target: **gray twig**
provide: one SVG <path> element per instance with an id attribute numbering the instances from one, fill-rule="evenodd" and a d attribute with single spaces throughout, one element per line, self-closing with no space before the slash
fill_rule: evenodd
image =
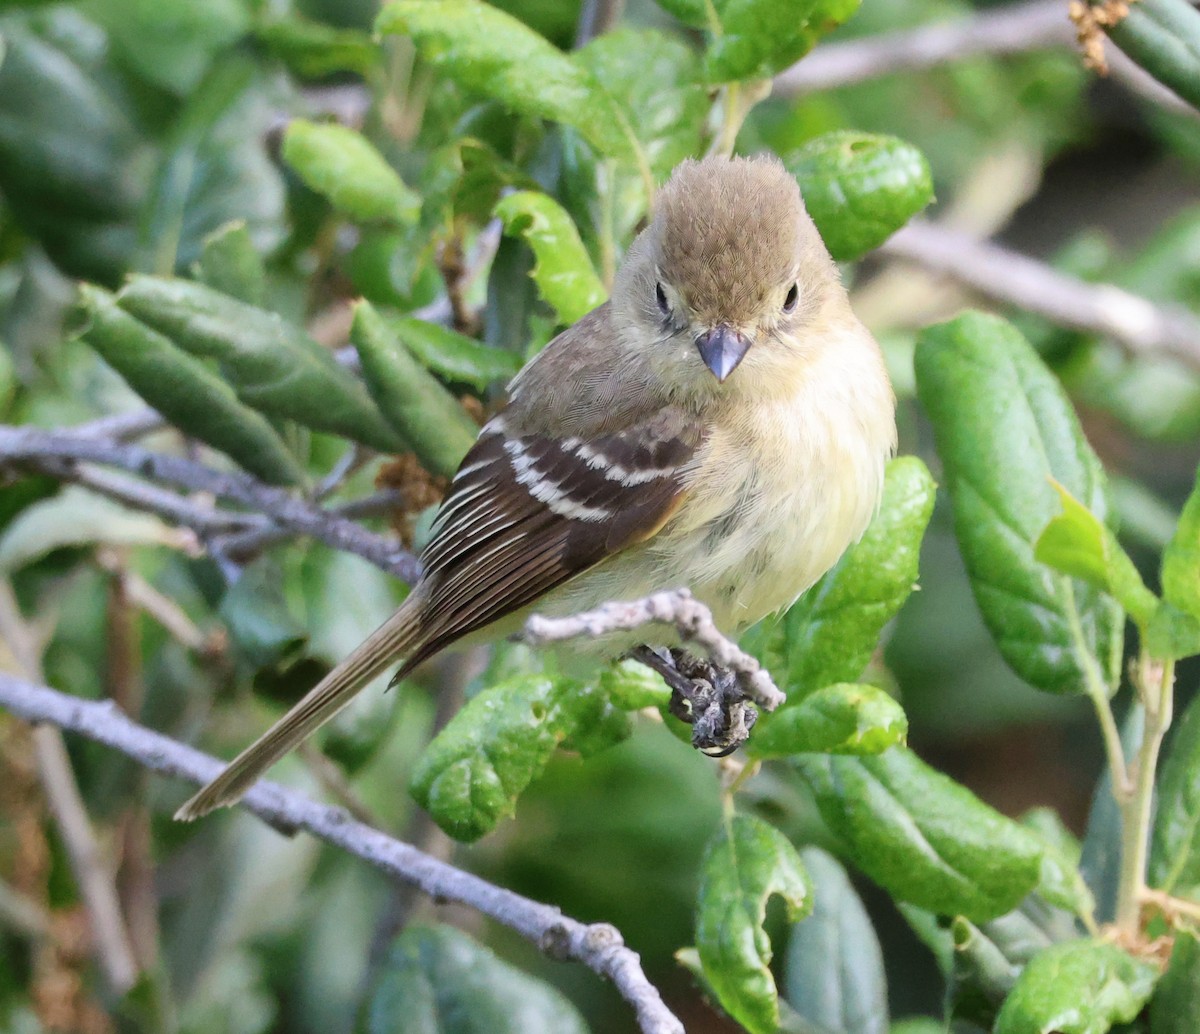
<path id="1" fill-rule="evenodd" d="M 772 95 L 787 98 L 857 83 L 897 72 L 918 70 L 983 54 L 1001 55 L 1075 46 L 1075 29 L 1068 17 L 1064 0 L 1033 0 L 992 9 L 986 12 L 849 41 L 824 44 L 795 65 L 774 77 Z M 1134 93 L 1171 110 L 1196 116 L 1194 108 L 1120 53 L 1114 53 L 1109 60 L 1114 77 Z"/>
<path id="2" fill-rule="evenodd" d="M 609 602 L 594 610 L 565 617 L 556 618 L 534 615 L 526 621 L 523 636 L 527 642 L 536 645 L 586 636 L 593 638 L 612 632 L 632 630 L 651 623 L 669 624 L 676 628 L 683 640 L 699 645 L 714 663 L 736 674 L 740 685 L 747 697 L 767 710 L 773 710 L 787 699 L 756 659 L 743 651 L 716 627 L 709 609 L 684 589 L 656 593 L 639 600 L 624 602 Z"/>
<path id="3" fill-rule="evenodd" d="M 128 441 L 162 429 L 168 425 L 165 420 L 157 411 L 147 408 L 98 418 L 83 424 L 76 425 L 66 429 L 71 433 L 86 437 L 110 439 L 120 441 Z"/>
<path id="4" fill-rule="evenodd" d="M 625 946 L 617 929 L 605 923 L 585 924 L 563 915 L 557 908 L 525 898 L 444 863 L 351 818 L 343 809 L 322 805 L 277 784 L 263 781 L 252 787 L 240 805 L 276 828 L 303 830 L 370 863 L 395 879 L 417 886 L 428 895 L 466 904 L 524 936 L 553 958 L 577 960 L 611 981 L 635 1010 L 642 1034 L 683 1034 L 683 1024 L 666 1008 L 657 989 L 646 979 L 637 954 Z M 0 705 L 28 722 L 50 724 L 111 747 L 153 771 L 197 784 L 208 782 L 224 769 L 225 763 L 133 722 L 111 703 L 82 700 L 0 672 Z"/>
<path id="5" fill-rule="evenodd" d="M 1028 310 L 1064 326 L 1109 337 L 1133 354 L 1154 353 L 1171 355 L 1200 370 L 1200 321 L 1182 308 L 1159 305 L 1111 284 L 1089 283 L 1055 270 L 1046 264 L 993 243 L 976 241 L 972 237 L 922 221 L 914 221 L 891 237 L 879 250 L 888 256 L 912 261 L 931 271 L 952 277 L 991 299 Z"/>
<path id="6" fill-rule="evenodd" d="M 111 465 L 188 490 L 205 492 L 255 510 L 294 532 L 309 535 L 339 550 L 356 554 L 409 583 L 415 582 L 420 572 L 419 562 L 411 552 L 345 518 L 240 472 L 221 472 L 192 461 L 147 450 L 139 446 L 121 444 L 67 433 L 28 427 L 0 426 L 0 464 L 43 461 L 48 458 Z"/>

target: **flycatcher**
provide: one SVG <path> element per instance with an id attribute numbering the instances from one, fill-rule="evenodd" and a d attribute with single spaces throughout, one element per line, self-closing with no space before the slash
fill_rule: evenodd
<path id="1" fill-rule="evenodd" d="M 805 209 L 796 182 L 774 157 L 690 160 L 679 166 L 657 197 L 654 220 L 633 242 L 616 278 L 612 298 L 558 336 L 512 380 L 505 409 L 487 423 L 453 479 L 422 557 L 425 573 L 396 613 L 177 813 L 188 821 L 239 799 L 262 772 L 343 708 L 365 684 L 400 659 L 400 676 L 472 632 L 508 633 L 530 613 L 569 614 L 683 585 L 710 608 L 719 627 L 731 634 L 795 601 L 860 537 L 879 504 L 886 460 L 895 448 L 894 398 L 877 343 L 852 313 L 837 269 Z M 627 635 L 598 642 L 611 657 L 633 645 Z"/>

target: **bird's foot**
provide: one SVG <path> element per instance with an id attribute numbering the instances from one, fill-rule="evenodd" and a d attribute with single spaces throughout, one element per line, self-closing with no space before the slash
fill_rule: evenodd
<path id="1" fill-rule="evenodd" d="M 747 741 L 758 716 L 757 710 L 742 692 L 735 674 L 708 661 L 696 658 L 681 649 L 670 650 L 642 645 L 631 651 L 630 657 L 658 672 L 673 692 L 668 708 L 673 715 L 692 726 L 692 746 L 712 757 L 724 757 L 734 752 Z"/>

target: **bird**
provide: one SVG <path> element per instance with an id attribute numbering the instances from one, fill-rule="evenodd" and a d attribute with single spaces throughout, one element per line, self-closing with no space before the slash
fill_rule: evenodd
<path id="1" fill-rule="evenodd" d="M 364 685 L 399 661 L 397 679 L 452 644 L 512 633 L 533 612 L 560 616 L 683 586 L 710 609 L 718 627 L 730 635 L 794 602 L 861 536 L 880 505 L 886 462 L 896 449 L 895 399 L 879 346 L 853 312 L 838 270 L 805 208 L 797 181 L 775 156 L 689 158 L 677 167 L 655 197 L 653 218 L 631 244 L 615 277 L 610 299 L 553 338 L 511 381 L 503 408 L 485 424 L 451 481 L 422 554 L 423 574 L 396 612 L 216 778 L 180 808 L 176 817 L 188 821 L 239 800 L 260 774 L 341 710 Z M 588 643 L 595 654 L 616 659 L 633 645 L 626 632 Z"/>

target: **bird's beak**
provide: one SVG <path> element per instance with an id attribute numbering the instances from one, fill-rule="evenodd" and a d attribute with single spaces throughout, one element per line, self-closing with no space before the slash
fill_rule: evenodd
<path id="1" fill-rule="evenodd" d="M 752 342 L 747 336 L 724 325 L 719 325 L 695 337 L 695 342 L 704 363 L 719 382 L 724 382 L 745 356 Z"/>

